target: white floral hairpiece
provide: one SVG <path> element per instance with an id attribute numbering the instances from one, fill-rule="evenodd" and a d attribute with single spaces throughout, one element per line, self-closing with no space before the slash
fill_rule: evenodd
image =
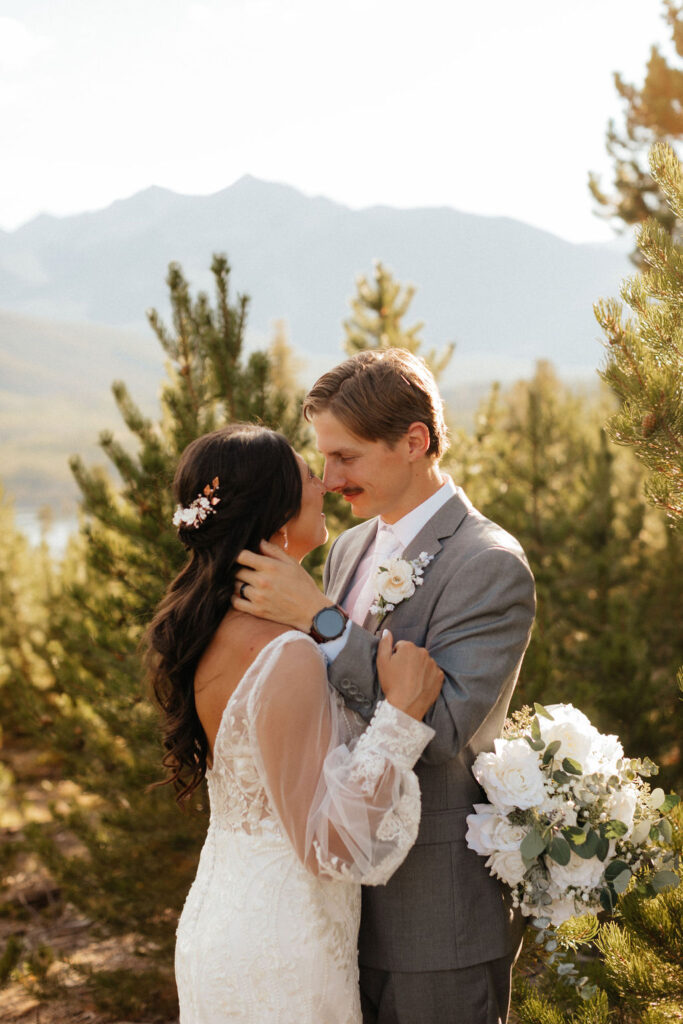
<path id="1" fill-rule="evenodd" d="M 172 520 L 174 526 L 178 527 L 185 526 L 192 526 L 196 529 L 207 519 L 209 514 L 215 514 L 216 510 L 215 506 L 222 500 L 214 495 L 219 488 L 219 477 L 216 476 L 187 508 L 178 504 Z"/>
<path id="2" fill-rule="evenodd" d="M 371 614 L 383 617 L 394 609 L 397 604 L 413 596 L 417 587 L 422 585 L 424 569 L 434 558 L 423 551 L 417 558 L 411 560 L 395 557 L 388 559 L 387 564 L 381 564 L 377 567 L 375 581 L 375 599 L 369 610 Z"/>

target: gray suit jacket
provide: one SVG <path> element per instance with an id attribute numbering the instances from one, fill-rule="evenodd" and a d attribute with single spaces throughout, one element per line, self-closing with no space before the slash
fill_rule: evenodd
<path id="1" fill-rule="evenodd" d="M 353 623 L 345 648 L 329 667 L 329 679 L 350 706 L 369 719 L 381 694 L 375 666 L 377 644 L 382 628 L 390 628 L 395 640 L 404 639 L 427 648 L 446 674 L 441 694 L 424 719 L 436 732 L 416 768 L 422 795 L 422 818 L 416 845 L 386 886 L 364 888 L 359 962 L 378 969 L 411 972 L 456 969 L 504 956 L 517 949 L 523 926 L 503 887 L 489 875 L 484 859 L 466 847 L 466 818 L 475 803 L 487 800 L 470 770 L 477 753 L 493 749 L 493 739 L 500 735 L 531 630 L 535 610 L 534 581 L 520 545 L 513 537 L 480 514 L 459 488 L 455 496 L 435 514 L 403 554 L 410 560 L 424 551 L 434 557 L 424 572 L 424 584 L 380 623 L 378 616 L 366 620 L 364 629 Z M 370 520 L 344 533 L 334 542 L 325 569 L 325 591 L 336 602 L 343 600 L 362 554 L 375 535 L 377 520 Z"/>

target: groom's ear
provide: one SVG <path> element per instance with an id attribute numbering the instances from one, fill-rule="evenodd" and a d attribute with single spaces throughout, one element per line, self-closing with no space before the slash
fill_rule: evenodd
<path id="1" fill-rule="evenodd" d="M 404 437 L 407 444 L 408 458 L 411 463 L 425 456 L 429 450 L 431 441 L 429 429 L 425 423 L 417 421 L 410 425 Z"/>

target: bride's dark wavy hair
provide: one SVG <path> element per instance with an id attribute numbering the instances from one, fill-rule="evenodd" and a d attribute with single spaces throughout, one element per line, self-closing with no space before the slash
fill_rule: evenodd
<path id="1" fill-rule="evenodd" d="M 302 493 L 301 473 L 295 454 L 285 436 L 257 425 L 236 423 L 203 436 L 189 444 L 180 459 L 172 486 L 177 503 L 187 508 L 217 476 L 219 502 L 199 527 L 181 525 L 177 534 L 189 553 L 189 560 L 168 588 L 142 641 L 152 690 L 162 712 L 163 762 L 168 777 L 160 785 L 173 783 L 178 804 L 187 799 L 206 775 L 208 744 L 194 704 L 194 677 L 200 660 L 230 606 L 237 568 L 236 557 L 243 548 L 257 552 L 260 540 L 269 538 L 300 512 Z"/>

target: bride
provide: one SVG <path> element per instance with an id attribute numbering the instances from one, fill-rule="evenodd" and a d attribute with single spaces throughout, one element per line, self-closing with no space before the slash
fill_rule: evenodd
<path id="1" fill-rule="evenodd" d="M 147 634 L 150 675 L 163 716 L 164 762 L 182 803 L 207 777 L 211 810 L 207 837 L 177 931 L 176 968 L 181 1024 L 358 1024 L 361 1020 L 357 965 L 360 884 L 383 884 L 401 863 L 416 837 L 421 804 L 417 780 L 411 769 L 434 733 L 421 719 L 438 695 L 443 675 L 425 651 L 384 634 L 377 661 L 384 696 L 369 727 L 345 705 L 327 683 L 325 658 L 312 637 L 231 609 L 237 553 L 267 537 L 298 561 L 328 537 L 322 510 L 324 487 L 282 436 L 262 427 L 237 423 L 191 442 L 181 457 L 173 487 L 179 504 L 173 521 L 190 556 L 158 608 Z"/>

